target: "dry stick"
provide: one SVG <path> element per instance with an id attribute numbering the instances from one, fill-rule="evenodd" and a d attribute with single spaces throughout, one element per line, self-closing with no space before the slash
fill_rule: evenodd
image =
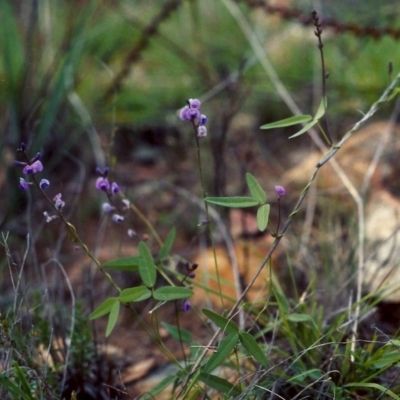
<path id="1" fill-rule="evenodd" d="M 361 120 L 356 123 L 351 130 L 346 133 L 339 143 L 330 149 L 320 160 L 317 164 L 314 171 L 302 192 L 299 199 L 292 212 L 289 216 L 281 231 L 275 239 L 269 251 L 263 260 L 249 284 L 244 290 L 241 297 L 238 299 L 226 317 L 231 318 L 240 304 L 246 294 L 270 259 L 275 250 L 291 224 L 293 218 L 298 212 L 320 168 L 326 163 L 331 160 L 348 139 L 360 128 L 363 123 L 373 116 L 378 109 L 380 104 L 386 102 L 389 97 L 400 80 L 400 72 L 391 84 L 384 92 L 377 102 L 375 102 Z M 356 306 L 354 316 L 352 347 L 355 347 L 355 337 L 358 327 L 358 321 L 361 309 L 360 305 L 363 277 L 364 261 L 363 240 L 364 242 L 363 209 L 362 199 L 356 191 L 351 194 L 360 201 L 359 208 L 360 227 L 359 232 L 359 257 L 357 283 L 357 289 Z M 195 363 L 183 386 L 184 387 L 188 381 L 195 372 L 206 355 L 209 348 L 221 333 L 223 329 L 219 328 L 206 346 L 205 350 Z M 349 180 L 345 174 L 342 178 Z"/>
<path id="2" fill-rule="evenodd" d="M 168 18 L 172 12 L 176 10 L 181 4 L 183 0 L 170 0 L 164 4 L 161 10 L 143 30 L 140 39 L 128 54 L 125 59 L 121 70 L 114 78 L 108 90 L 105 92 L 103 100 L 108 100 L 115 92 L 119 90 L 124 80 L 128 75 L 132 65 L 134 63 L 140 58 L 143 51 L 148 45 L 152 37 L 157 34 L 160 24 Z"/>

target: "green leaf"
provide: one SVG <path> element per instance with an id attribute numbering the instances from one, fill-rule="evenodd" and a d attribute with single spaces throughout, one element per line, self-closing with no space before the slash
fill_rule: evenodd
<path id="1" fill-rule="evenodd" d="M 264 191 L 256 179 L 252 174 L 248 173 L 246 173 L 246 181 L 250 191 L 252 197 L 256 200 L 257 200 L 258 204 L 263 204 L 266 202 L 267 198 L 266 192 Z"/>
<path id="2" fill-rule="evenodd" d="M 137 286 L 139 287 L 128 288 L 121 291 L 119 298 L 121 302 L 125 303 L 137 301 L 141 301 L 151 297 L 151 291 L 145 286 Z"/>
<path id="3" fill-rule="evenodd" d="M 241 393 L 240 392 L 235 386 L 228 381 L 224 379 L 214 375 L 202 373 L 200 373 L 199 376 L 199 380 L 200 380 L 210 387 L 223 393 L 229 394 L 231 399 L 232 397 L 233 396 L 237 396 Z"/>
<path id="4" fill-rule="evenodd" d="M 172 286 L 164 286 L 166 287 L 161 287 L 156 289 L 153 294 L 154 299 L 161 301 L 168 301 L 187 298 L 193 295 L 194 294 L 192 290 L 188 288 L 184 287 Z"/>
<path id="5" fill-rule="evenodd" d="M 172 248 L 172 246 L 174 242 L 176 234 L 176 229 L 174 226 L 169 233 L 162 247 L 158 256 L 159 261 L 168 257 Z"/>
<path id="6" fill-rule="evenodd" d="M 386 399 L 388 394 L 391 397 L 396 400 L 400 400 L 400 397 L 390 390 L 388 388 L 376 383 L 364 383 L 359 382 L 355 383 L 349 383 L 344 385 L 345 388 L 351 387 L 352 388 L 371 388 L 376 389 L 380 391 L 384 394 Z"/>
<path id="7" fill-rule="evenodd" d="M 106 330 L 105 336 L 108 337 L 111 333 L 115 326 L 119 315 L 120 306 L 120 302 L 118 300 L 112 307 L 110 311 L 110 312 L 107 325 Z"/>
<path id="8" fill-rule="evenodd" d="M 320 103 L 315 116 L 313 119 L 314 120 L 319 120 L 325 113 L 327 105 L 327 98 L 325 97 L 323 97 Z"/>
<path id="9" fill-rule="evenodd" d="M 155 263 L 150 251 L 147 246 L 144 242 L 140 242 L 138 247 L 139 249 L 140 262 L 139 263 L 139 273 L 144 284 L 148 287 L 153 287 L 155 284 L 157 275 Z"/>
<path id="10" fill-rule="evenodd" d="M 209 359 L 206 364 L 202 367 L 203 373 L 209 373 L 219 366 L 223 364 L 226 359 L 228 358 L 232 351 L 235 347 L 239 340 L 239 335 L 236 333 L 231 333 L 220 342 L 216 351 Z"/>
<path id="11" fill-rule="evenodd" d="M 241 208 L 243 208 L 255 206 L 259 204 L 257 200 L 252 197 L 232 196 L 234 197 L 209 197 L 205 198 L 206 202 L 226 207 Z"/>
<path id="12" fill-rule="evenodd" d="M 98 318 L 106 314 L 108 314 L 115 303 L 118 302 L 118 298 L 114 297 L 109 297 L 111 298 L 108 298 L 99 305 L 89 316 L 89 320 L 97 319 Z"/>
<path id="13" fill-rule="evenodd" d="M 156 385 L 151 389 L 151 391 L 140 396 L 140 400 L 152 400 L 156 399 L 156 396 L 169 386 L 176 380 L 176 376 L 174 375 L 170 375 L 163 379 Z"/>
<path id="14" fill-rule="evenodd" d="M 270 207 L 270 205 L 269 204 L 265 204 L 261 206 L 260 206 L 257 211 L 257 222 L 258 228 L 262 233 L 267 227 L 269 219 Z"/>
<path id="15" fill-rule="evenodd" d="M 103 267 L 108 269 L 122 271 L 138 271 L 139 267 L 140 260 L 140 256 L 133 256 L 135 257 L 122 258 L 107 262 L 103 265 Z"/>
<path id="16" fill-rule="evenodd" d="M 296 313 L 292 313 L 287 316 L 287 320 L 291 321 L 292 322 L 314 322 L 313 318 L 309 315 L 308 314 Z"/>
<path id="17" fill-rule="evenodd" d="M 174 326 L 165 322 L 161 322 L 161 324 L 167 331 L 170 335 L 172 337 L 176 340 L 184 343 L 188 343 L 192 342 L 192 334 L 188 330 Z"/>
<path id="18" fill-rule="evenodd" d="M 239 332 L 239 328 L 235 322 L 234 321 L 220 315 L 211 310 L 207 309 L 202 309 L 203 313 L 212 321 L 219 327 L 228 333 L 237 333 Z"/>
<path id="19" fill-rule="evenodd" d="M 268 362 L 268 361 L 264 353 L 252 335 L 246 332 L 243 332 L 239 334 L 239 339 L 241 343 L 248 353 L 258 361 L 261 365 L 266 366 L 267 366 Z"/>
<path id="20" fill-rule="evenodd" d="M 291 139 L 299 136 L 305 133 L 306 132 L 318 122 L 317 120 L 312 120 L 312 121 L 304 126 L 300 131 L 289 137 L 289 139 Z"/>
<path id="21" fill-rule="evenodd" d="M 261 126 L 260 129 L 271 129 L 285 127 L 309 122 L 313 119 L 311 115 L 296 115 L 298 116 L 294 116 L 281 120 Z"/>

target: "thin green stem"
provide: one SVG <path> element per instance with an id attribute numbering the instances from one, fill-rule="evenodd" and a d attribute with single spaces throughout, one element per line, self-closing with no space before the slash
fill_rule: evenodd
<path id="1" fill-rule="evenodd" d="M 213 252 L 214 263 L 216 268 L 217 282 L 219 295 L 221 302 L 222 308 L 224 308 L 224 302 L 222 294 L 222 289 L 218 264 L 216 253 L 216 249 L 214 241 L 212 232 L 211 221 L 209 211 L 208 204 L 205 200 L 207 196 L 205 185 L 204 181 L 203 172 L 200 147 L 199 139 L 197 135 L 197 131 L 195 123 L 193 123 L 194 133 L 196 143 L 197 155 L 198 166 L 201 186 L 202 188 L 202 193 L 205 206 L 206 215 L 207 219 L 207 227 L 212 248 Z"/>

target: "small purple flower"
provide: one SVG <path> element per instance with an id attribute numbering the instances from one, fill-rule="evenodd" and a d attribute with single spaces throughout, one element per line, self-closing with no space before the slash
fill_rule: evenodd
<path id="1" fill-rule="evenodd" d="M 189 300 L 185 300 L 185 301 L 182 306 L 181 310 L 184 312 L 188 312 L 191 308 L 191 302 L 190 304 Z"/>
<path id="2" fill-rule="evenodd" d="M 30 185 L 33 183 L 25 181 L 25 179 L 24 178 L 20 178 L 19 186 L 21 190 L 27 190 L 29 189 L 29 185 Z"/>
<path id="3" fill-rule="evenodd" d="M 202 114 L 201 114 L 200 118 L 199 125 L 206 125 L 208 121 L 208 119 L 206 115 Z"/>
<path id="4" fill-rule="evenodd" d="M 104 204 L 103 202 L 102 208 L 105 213 L 109 213 L 115 210 L 115 207 L 113 206 L 109 203 L 105 202 Z"/>
<path id="5" fill-rule="evenodd" d="M 133 237 L 137 236 L 137 234 L 135 230 L 133 229 L 128 229 L 127 233 L 130 238 L 135 238 Z"/>
<path id="6" fill-rule="evenodd" d="M 192 279 L 195 278 L 196 274 L 192 272 L 188 274 L 188 277 Z"/>
<path id="7" fill-rule="evenodd" d="M 286 192 L 285 188 L 282 186 L 277 185 L 276 187 L 275 185 L 275 191 L 278 196 L 278 200 L 279 199 L 284 196 L 285 196 Z"/>
<path id="8" fill-rule="evenodd" d="M 103 177 L 107 177 L 107 176 L 109 172 L 109 168 L 107 167 L 106 167 L 103 169 L 99 168 L 101 167 L 96 167 L 96 174 L 101 176 Z"/>
<path id="9" fill-rule="evenodd" d="M 111 185 L 111 193 L 114 194 L 118 193 L 120 190 L 120 189 L 119 185 L 115 182 L 114 181 Z"/>
<path id="10" fill-rule="evenodd" d="M 55 207 L 57 210 L 61 210 L 65 205 L 65 202 L 61 199 L 62 195 L 61 193 L 60 193 L 56 195 L 53 200 L 54 202 Z"/>
<path id="11" fill-rule="evenodd" d="M 197 137 L 202 138 L 202 137 L 206 137 L 207 135 L 207 129 L 204 125 L 200 125 L 197 129 Z"/>
<path id="12" fill-rule="evenodd" d="M 110 184 L 107 178 L 101 177 L 99 177 L 96 181 L 96 182 L 95 186 L 97 190 L 102 191 L 108 191 L 110 188 Z"/>
<path id="13" fill-rule="evenodd" d="M 36 156 L 32 158 L 30 162 L 31 164 L 36 162 L 37 161 L 41 158 L 41 153 L 39 152 L 35 155 Z"/>
<path id="14" fill-rule="evenodd" d="M 179 114 L 179 118 L 184 121 L 184 120 L 188 120 L 190 119 L 187 114 L 189 110 L 189 108 L 190 107 L 186 106 L 181 109 Z"/>
<path id="15" fill-rule="evenodd" d="M 39 184 L 40 188 L 43 190 L 47 189 L 50 185 L 50 184 L 49 180 L 45 179 L 42 179 Z"/>
<path id="16" fill-rule="evenodd" d="M 201 106 L 201 102 L 197 99 L 190 99 L 188 100 L 187 101 L 187 102 L 190 108 L 196 109 L 200 109 Z"/>
<path id="17" fill-rule="evenodd" d="M 124 221 L 124 217 L 118 214 L 113 214 L 112 218 L 113 222 L 118 223 L 120 223 Z"/>
<path id="18" fill-rule="evenodd" d="M 48 223 L 57 218 L 59 217 L 55 215 L 51 215 L 46 211 L 44 212 L 43 213 L 44 217 L 45 216 L 47 224 Z"/>
<path id="19" fill-rule="evenodd" d="M 38 160 L 36 160 L 36 161 L 29 165 L 26 165 L 23 170 L 23 173 L 26 175 L 33 175 L 43 170 L 43 166 L 41 162 Z"/>

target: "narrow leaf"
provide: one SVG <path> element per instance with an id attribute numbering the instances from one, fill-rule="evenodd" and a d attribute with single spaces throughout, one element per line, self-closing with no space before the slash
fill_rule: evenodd
<path id="1" fill-rule="evenodd" d="M 243 208 L 255 206 L 259 204 L 257 200 L 252 197 L 243 197 L 239 196 L 235 197 L 209 197 L 205 198 L 206 202 L 226 207 L 241 208 Z"/>
<path id="2" fill-rule="evenodd" d="M 144 284 L 148 287 L 154 287 L 156 280 L 156 267 L 152 256 L 147 246 L 144 242 L 139 242 L 139 253 L 140 257 L 139 268 L 139 273 Z"/>
<path id="3" fill-rule="evenodd" d="M 309 315 L 308 314 L 296 313 L 292 313 L 287 316 L 287 319 L 292 322 L 314 322 L 313 318 Z"/>
<path id="4" fill-rule="evenodd" d="M 235 322 L 234 321 L 220 315 L 211 310 L 207 309 L 202 309 L 203 313 L 212 321 L 219 327 L 228 333 L 237 333 L 239 332 L 239 328 Z"/>
<path id="5" fill-rule="evenodd" d="M 327 98 L 325 97 L 323 97 L 320 103 L 315 116 L 313 119 L 315 120 L 319 120 L 325 113 L 327 104 Z"/>
<path id="6" fill-rule="evenodd" d="M 161 322 L 161 324 L 167 331 L 170 335 L 172 337 L 176 340 L 184 343 L 188 343 L 192 342 L 192 334 L 188 330 L 174 326 L 165 322 Z"/>
<path id="7" fill-rule="evenodd" d="M 151 391 L 140 396 L 140 400 L 152 400 L 156 399 L 156 396 L 169 386 L 173 384 L 173 383 L 176 379 L 176 375 L 170 375 L 163 379 L 156 385 L 151 389 Z"/>
<path id="8" fill-rule="evenodd" d="M 269 219 L 270 207 L 270 205 L 269 204 L 265 204 L 261 206 L 260 206 L 257 211 L 257 222 L 258 228 L 262 233 L 267 227 Z"/>
<path id="9" fill-rule="evenodd" d="M 241 332 L 239 335 L 239 339 L 241 343 L 248 353 L 258 361 L 261 365 L 266 366 L 268 362 L 266 357 L 264 353 L 252 335 L 246 332 Z"/>
<path id="10" fill-rule="evenodd" d="M 96 319 L 106 314 L 108 314 L 115 303 L 118 302 L 118 298 L 113 297 L 109 297 L 111 298 L 108 298 L 104 301 L 89 315 L 89 319 L 91 320 Z"/>
<path id="11" fill-rule="evenodd" d="M 291 139 L 299 136 L 305 133 L 306 132 L 318 122 L 317 120 L 312 120 L 312 121 L 305 125 L 300 131 L 289 137 L 289 139 Z"/>
<path id="12" fill-rule="evenodd" d="M 229 394 L 231 396 L 237 396 L 241 393 L 240 392 L 235 386 L 228 381 L 215 375 L 200 373 L 199 376 L 199 380 L 200 380 L 210 387 L 223 393 Z"/>
<path id="13" fill-rule="evenodd" d="M 105 336 L 108 337 L 111 333 L 115 326 L 119 315 L 120 306 L 120 302 L 118 300 L 112 307 L 110 311 L 108 322 L 107 324 Z"/>
<path id="14" fill-rule="evenodd" d="M 133 256 L 135 257 L 131 257 L 119 259 L 107 262 L 103 265 L 103 267 L 108 269 L 122 271 L 138 271 L 139 268 L 140 258 L 139 256 Z"/>
<path id="15" fill-rule="evenodd" d="M 356 382 L 358 383 L 349 383 L 344 385 L 345 388 L 349 387 L 358 388 L 373 388 L 378 390 L 382 392 L 383 394 L 388 395 L 392 398 L 396 400 L 400 400 L 400 397 L 390 390 L 388 388 L 376 383 L 361 383 Z"/>
<path id="16" fill-rule="evenodd" d="M 129 288 L 122 290 L 119 297 L 120 301 L 125 303 L 144 300 L 150 297 L 151 295 L 151 291 L 145 286 L 139 286 L 137 287 Z"/>
<path id="17" fill-rule="evenodd" d="M 294 125 L 299 124 L 306 123 L 312 120 L 312 116 L 310 115 L 296 115 L 298 116 L 294 116 L 281 120 L 261 126 L 260 129 L 271 129 L 285 127 Z"/>
<path id="18" fill-rule="evenodd" d="M 172 248 L 172 246 L 174 242 L 176 234 L 176 229 L 174 226 L 169 233 L 162 247 L 158 256 L 158 259 L 161 260 L 168 257 Z"/>
<path id="19" fill-rule="evenodd" d="M 258 201 L 259 204 L 263 204 L 266 202 L 267 198 L 266 192 L 264 191 L 256 179 L 252 174 L 248 173 L 246 175 L 246 181 L 250 191 L 251 195 L 254 199 Z"/>
<path id="20" fill-rule="evenodd" d="M 212 372 L 216 368 L 224 363 L 224 361 L 228 358 L 232 351 L 235 347 L 239 340 L 239 335 L 236 333 L 231 333 L 220 342 L 217 349 L 207 362 L 203 367 L 203 372 L 208 373 Z"/>
<path id="21" fill-rule="evenodd" d="M 153 294 L 154 299 L 161 301 L 168 301 L 187 298 L 193 295 L 193 291 L 190 289 L 185 287 L 169 286 L 164 286 L 166 287 L 161 287 L 156 289 Z"/>

